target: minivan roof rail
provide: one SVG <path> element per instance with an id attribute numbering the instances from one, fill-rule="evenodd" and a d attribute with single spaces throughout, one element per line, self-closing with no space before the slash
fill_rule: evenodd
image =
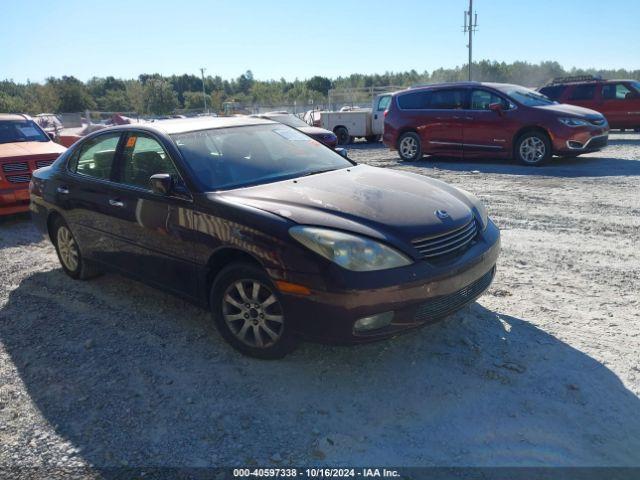
<path id="1" fill-rule="evenodd" d="M 586 75 L 578 75 L 580 76 L 575 76 L 557 77 L 547 84 L 548 85 L 560 84 L 573 83 L 585 82 L 594 81 L 599 81 L 603 80 L 602 76 Z"/>

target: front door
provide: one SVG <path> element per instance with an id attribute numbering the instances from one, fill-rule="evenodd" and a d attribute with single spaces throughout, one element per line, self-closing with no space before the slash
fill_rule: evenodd
<path id="1" fill-rule="evenodd" d="M 601 111 L 606 117 L 611 126 L 615 128 L 636 128 L 640 127 L 640 93 L 636 92 L 632 86 L 623 82 L 617 83 L 610 83 L 602 85 L 601 96 Z"/>
<path id="2" fill-rule="evenodd" d="M 390 94 L 386 94 L 384 95 L 380 95 L 375 99 L 373 112 L 372 113 L 372 135 L 382 135 L 384 131 L 384 113 L 388 108 L 390 104 L 392 98 Z"/>
<path id="3" fill-rule="evenodd" d="M 469 110 L 466 112 L 464 134 L 464 158 L 469 158 L 481 156 L 499 155 L 509 151 L 511 147 L 511 140 L 515 134 L 518 126 L 513 119 L 513 111 L 515 107 L 509 101 L 493 92 L 482 89 L 471 90 Z M 503 108 L 501 113 L 490 110 L 491 104 L 500 104 Z"/>
<path id="4" fill-rule="evenodd" d="M 110 201 L 113 206 L 113 234 L 119 244 L 119 255 L 114 260 L 120 269 L 134 276 L 176 293 L 192 297 L 196 295 L 197 289 L 196 271 L 192 253 L 185 245 L 183 239 L 188 233 L 193 220 L 191 207 L 192 201 L 188 193 L 163 195 L 151 191 L 149 180 L 152 175 L 162 173 L 171 174 L 176 185 L 184 185 L 172 160 L 160 142 L 148 133 L 130 131 L 125 137 L 116 175 L 117 186 Z"/>

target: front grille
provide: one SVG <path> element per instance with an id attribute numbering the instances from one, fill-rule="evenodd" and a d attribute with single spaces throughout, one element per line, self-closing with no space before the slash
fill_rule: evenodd
<path id="1" fill-rule="evenodd" d="M 29 170 L 27 162 L 16 162 L 14 163 L 7 163 L 2 165 L 2 170 L 6 173 L 23 171 L 27 171 Z"/>
<path id="2" fill-rule="evenodd" d="M 482 293 L 488 288 L 492 281 L 495 271 L 495 266 L 482 277 L 458 291 L 451 294 L 438 297 L 430 300 L 420 305 L 414 316 L 414 321 L 419 322 L 434 321 L 449 315 L 476 299 Z"/>
<path id="3" fill-rule="evenodd" d="M 36 161 L 36 168 L 41 168 L 49 166 L 55 161 L 54 159 L 51 159 L 47 160 L 40 160 Z"/>
<path id="4" fill-rule="evenodd" d="M 30 182 L 31 176 L 30 174 L 26 174 L 22 175 L 17 175 L 7 176 L 6 178 L 9 182 L 14 183 L 26 183 Z"/>
<path id="5" fill-rule="evenodd" d="M 452 231 L 433 237 L 414 240 L 412 243 L 422 258 L 429 259 L 447 254 L 451 254 L 460 250 L 468 246 L 474 239 L 478 232 L 476 221 L 473 219 L 468 223 L 461 227 Z"/>

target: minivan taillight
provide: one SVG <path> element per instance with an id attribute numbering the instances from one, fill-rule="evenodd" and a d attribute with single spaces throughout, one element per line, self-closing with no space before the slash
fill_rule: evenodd
<path id="1" fill-rule="evenodd" d="M 389 112 L 388 108 L 387 111 L 386 109 L 383 113 L 383 116 L 386 117 Z"/>

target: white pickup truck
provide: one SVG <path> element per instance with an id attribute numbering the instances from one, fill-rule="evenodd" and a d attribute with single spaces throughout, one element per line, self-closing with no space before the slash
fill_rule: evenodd
<path id="1" fill-rule="evenodd" d="M 322 129 L 333 131 L 337 137 L 338 144 L 343 145 L 349 144 L 356 138 L 365 138 L 367 142 L 372 143 L 379 141 L 384 129 L 384 112 L 389 106 L 391 99 L 391 93 L 385 93 L 376 96 L 373 101 L 372 108 L 360 108 L 344 111 L 326 111 L 320 112 Z"/>

